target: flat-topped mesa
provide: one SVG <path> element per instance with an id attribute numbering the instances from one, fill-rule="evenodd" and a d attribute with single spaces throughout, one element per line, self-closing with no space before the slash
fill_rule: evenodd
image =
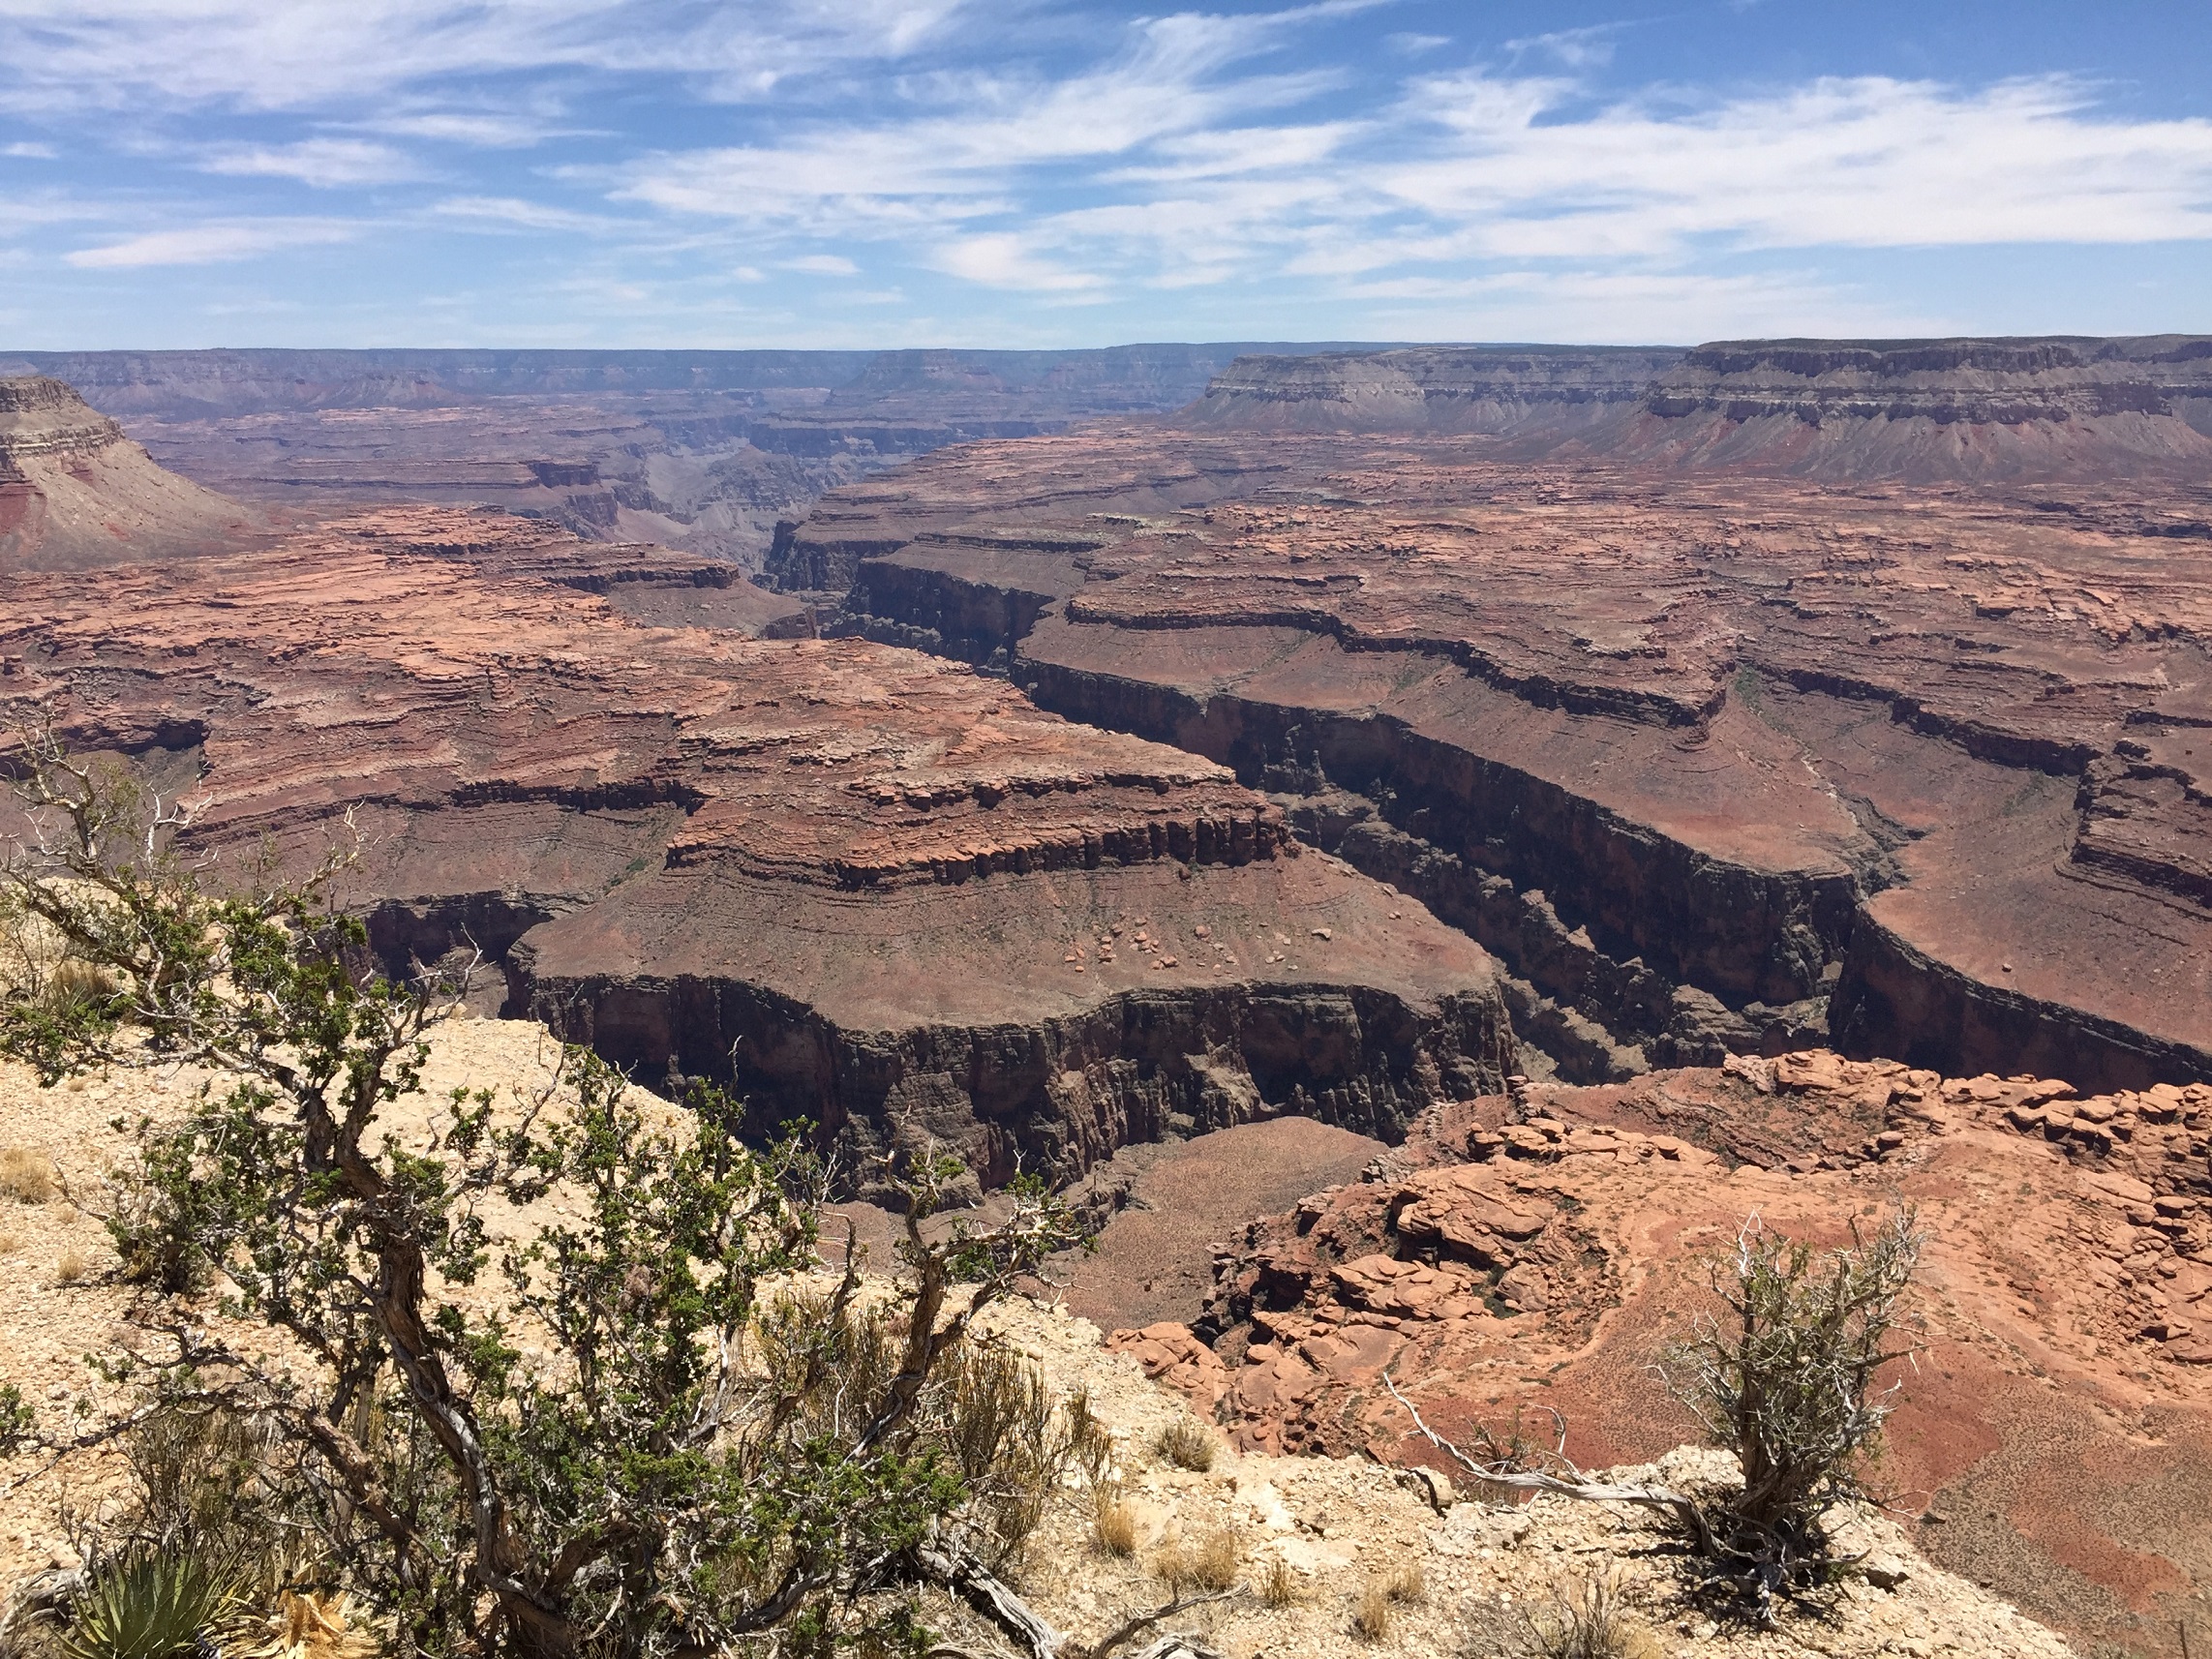
<path id="1" fill-rule="evenodd" d="M 1295 1110 L 1391 1138 L 1431 1101 L 1493 1086 L 1516 1064 L 1490 958 L 1413 901 L 1289 840 L 1280 809 L 1213 761 L 1043 712 L 1015 687 L 937 658 L 858 640 L 767 639 L 628 624 L 604 598 L 570 586 L 558 536 L 479 515 L 412 507 L 331 524 L 265 551 L 80 577 L 0 576 L 0 699 L 16 710 L 49 707 L 74 746 L 131 755 L 157 788 L 194 802 L 188 848 L 227 862 L 269 847 L 296 865 L 321 858 L 348 809 L 368 838 L 340 896 L 368 917 L 372 943 L 392 969 L 470 949 L 504 965 L 506 1001 L 655 1081 L 673 1073 L 734 1076 L 771 1124 L 801 1117 L 851 1137 L 861 1157 L 919 1135 L 957 1148 L 988 1183 L 1025 1167 L 1073 1176 L 1128 1141 Z"/>
<path id="2" fill-rule="evenodd" d="M 1702 346 L 1654 380 L 1641 419 L 1591 440 L 1592 452 L 1681 465 L 1734 467 L 1838 477 L 2111 477 L 2151 470 L 2202 478 L 2212 468 L 2212 337 L 2170 335 L 2134 338 L 2061 337 L 1855 342 L 1804 340 L 1728 342 Z"/>
<path id="3" fill-rule="evenodd" d="M 25 458 L 92 452 L 126 441 L 121 428 L 112 420 L 90 408 L 67 383 L 41 376 L 0 380 L 0 479 L 22 482 L 19 462 Z"/>
<path id="4" fill-rule="evenodd" d="M 742 567 L 711 554 L 676 551 L 651 543 L 585 541 L 561 527 L 490 509 L 460 513 L 440 507 L 394 506 L 355 514 L 324 526 L 319 536 L 334 543 L 452 559 L 497 581 L 536 580 L 601 595 L 616 612 L 652 626 L 710 626 L 754 637 L 786 638 L 811 634 L 815 629 L 802 606 L 748 582 Z"/>
<path id="5" fill-rule="evenodd" d="M 1642 400 L 1651 380 L 1682 360 L 1681 350 L 1661 347 L 1417 347 L 1383 351 L 1240 357 L 1216 377 L 1202 396 L 1172 418 L 1188 427 L 1255 430 L 1473 433 L 1525 435 L 1574 431 Z"/>
<path id="6" fill-rule="evenodd" d="M 238 504 L 161 468 L 113 421 L 92 409 L 63 381 L 37 376 L 0 379 L 0 568 L 79 569 L 127 559 L 191 554 L 244 540 L 257 528 L 251 514 Z"/>

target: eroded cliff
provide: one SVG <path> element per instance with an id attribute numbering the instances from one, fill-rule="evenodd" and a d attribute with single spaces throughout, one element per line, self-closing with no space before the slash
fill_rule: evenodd
<path id="1" fill-rule="evenodd" d="M 349 811 L 368 840 L 343 890 L 392 968 L 471 948 L 506 965 L 507 1001 L 657 1081 L 671 1073 L 735 1076 L 770 1125 L 797 1115 L 842 1133 L 863 1179 L 869 1152 L 924 1134 L 962 1151 L 985 1182 L 1023 1166 L 1071 1177 L 1125 1142 L 1296 1109 L 1391 1138 L 1428 1102 L 1473 1092 L 1514 1065 L 1489 957 L 1413 901 L 1290 839 L 1278 807 L 1204 758 L 1046 715 L 1014 688 L 923 654 L 856 641 L 747 640 L 731 631 L 635 626 L 593 592 L 684 581 L 654 549 L 604 572 L 570 540 L 511 521 L 414 508 L 328 525 L 264 552 L 118 569 L 94 582 L 22 574 L 0 580 L 0 693 L 13 710 L 48 709 L 75 745 L 130 756 L 151 781 L 193 803 L 188 849 L 234 863 L 266 844 L 295 863 L 321 856 Z"/>
<path id="2" fill-rule="evenodd" d="M 249 510 L 158 467 L 113 421 L 94 411 L 62 381 L 36 377 L 0 379 L 0 569 L 79 569 L 125 559 L 171 556 L 238 539 L 258 528 Z"/>
<path id="3" fill-rule="evenodd" d="M 2022 1066 L 2106 1087 L 2212 1075 L 2212 914 L 2199 890 L 2212 829 L 2203 788 L 2212 568 L 2192 554 L 2212 514 L 2204 488 L 1843 489 L 1499 462 L 1485 441 L 1318 436 L 1246 439 L 1132 431 L 953 450 L 826 503 L 792 539 L 792 561 L 855 576 L 843 627 L 1002 667 L 1050 709 L 1205 753 L 1281 798 L 1307 837 L 1416 894 L 1496 950 L 1533 989 L 1522 1020 L 1577 1075 L 1599 1077 L 1815 1035 L 1953 1071 Z"/>

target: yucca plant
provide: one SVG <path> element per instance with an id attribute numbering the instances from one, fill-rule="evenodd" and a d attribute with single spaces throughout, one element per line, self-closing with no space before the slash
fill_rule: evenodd
<path id="1" fill-rule="evenodd" d="M 219 1642 L 240 1615 L 244 1597 L 236 1576 L 194 1554 L 138 1550 L 114 1560 L 94 1577 L 90 1590 L 77 1600 L 62 1648 L 73 1659 L 180 1659 L 219 1651 Z"/>

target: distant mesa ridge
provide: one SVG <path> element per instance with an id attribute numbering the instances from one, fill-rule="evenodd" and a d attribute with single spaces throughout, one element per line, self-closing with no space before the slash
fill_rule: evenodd
<path id="1" fill-rule="evenodd" d="M 1585 418 L 1641 401 L 1655 377 L 1674 368 L 1684 355 L 1679 348 L 1532 347 L 1425 347 L 1381 351 L 1240 357 L 1179 418 L 1190 425 L 1307 430 L 1426 430 L 1443 432 L 1508 433 L 1556 424 L 1569 413 Z"/>
<path id="2" fill-rule="evenodd" d="M 1492 435 L 1515 442 L 1509 453 L 1840 477 L 2070 477 L 2144 468 L 2189 471 L 2212 468 L 2212 336 L 2166 335 L 2125 338 L 2061 336 L 1876 341 L 1778 340 L 1715 342 L 1688 351 L 1644 348 L 1443 347 L 1237 359 L 1176 420 L 1191 429 Z"/>
<path id="3" fill-rule="evenodd" d="M 2179 416 L 2200 432 L 2212 433 L 2212 337 L 2156 336 L 2129 339 L 2076 337 L 1846 342 L 1805 340 L 1718 343 L 1700 347 L 1655 381 L 1645 400 L 1652 413 L 1673 418 L 1717 407 L 1739 420 L 1780 411 L 1815 423 L 1825 416 L 1908 418 L 2007 423 L 2131 413 Z"/>

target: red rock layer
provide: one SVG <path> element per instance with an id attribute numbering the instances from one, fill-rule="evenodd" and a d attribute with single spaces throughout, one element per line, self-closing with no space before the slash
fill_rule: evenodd
<path id="1" fill-rule="evenodd" d="M 1582 1089 L 1536 1085 L 1519 1097 L 1439 1108 L 1357 1180 L 1251 1225 L 1224 1247 L 1201 1340 L 1168 1323 L 1116 1339 L 1251 1445 L 1430 1457 L 1379 1382 L 1386 1371 L 1447 1435 L 1523 1428 L 1548 1439 L 1552 1408 L 1566 1418 L 1569 1453 L 1593 1465 L 1652 1456 L 1696 1432 L 1650 1369 L 1708 1301 L 1703 1265 L 1747 1220 L 1828 1242 L 1897 1200 L 1916 1205 L 1929 1240 L 1918 1301 L 1926 1345 L 1908 1368 L 1882 1474 L 1932 1555 L 2082 1639 L 2161 1652 L 2203 1582 L 2200 1515 L 2212 1439 L 2212 1087 L 2194 1085 L 2083 1098 L 2065 1082 L 2023 1077 L 1957 1079 L 1815 1051 Z"/>
<path id="2" fill-rule="evenodd" d="M 509 962 L 512 1001 L 648 1072 L 736 1072 L 771 1111 L 850 1126 L 871 1146 L 902 1123 L 962 1146 L 990 1179 L 1024 1161 L 1074 1173 L 1129 1139 L 1299 1108 L 1390 1134 L 1423 1104 L 1509 1066 L 1488 957 L 1412 902 L 1288 839 L 1280 810 L 1206 759 L 1045 714 L 1014 688 L 936 658 L 856 641 L 772 640 L 631 625 L 584 588 L 685 584 L 697 560 L 653 550 L 590 547 L 509 519 L 411 508 L 329 525 L 270 551 L 76 578 L 25 575 L 0 580 L 0 694 L 15 710 L 50 708 L 76 744 L 136 755 L 151 779 L 193 802 L 192 849 L 240 859 L 269 839 L 294 863 L 318 856 L 348 810 L 371 839 L 346 891 L 395 966 L 470 942 Z"/>
<path id="3" fill-rule="evenodd" d="M 2100 1087 L 2212 1075 L 2212 904 L 2206 897 L 2212 668 L 2212 498 L 2199 488 L 2042 488 L 2004 494 L 1703 479 L 1661 484 L 1621 468 L 1539 469 L 1498 463 L 1483 443 L 1287 436 L 1260 442 L 1130 431 L 953 450 L 826 504 L 793 539 L 791 568 L 854 572 L 847 627 L 983 661 L 998 653 L 1047 707 L 1195 749 L 1287 796 L 1309 833 L 1470 928 L 1568 1015 L 1599 1021 L 1617 1042 L 1585 1042 L 1596 1075 L 1748 1046 L 1833 989 L 1833 1031 L 1852 1047 L 1954 1070 L 2028 1067 Z"/>

